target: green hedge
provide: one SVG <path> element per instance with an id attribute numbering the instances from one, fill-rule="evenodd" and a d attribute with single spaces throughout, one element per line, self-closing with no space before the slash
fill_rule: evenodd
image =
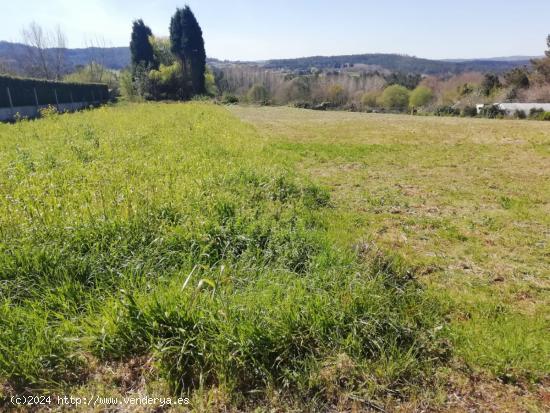
<path id="1" fill-rule="evenodd" d="M 99 101 L 104 102 L 108 100 L 109 96 L 108 86 L 101 84 L 88 84 L 56 82 L 43 80 L 28 79 L 0 76 L 0 108 L 10 107 L 10 105 L 7 89 L 9 87 L 12 100 L 14 106 L 35 106 L 35 101 L 34 88 L 40 105 L 56 104 L 55 92 L 57 92 L 58 103 L 86 102 Z"/>

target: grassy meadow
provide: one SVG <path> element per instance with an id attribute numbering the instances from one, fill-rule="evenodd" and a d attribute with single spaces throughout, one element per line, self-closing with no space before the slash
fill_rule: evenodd
<path id="1" fill-rule="evenodd" d="M 12 394 L 187 395 L 192 403 L 181 411 L 275 411 L 464 409 L 479 405 L 483 410 L 544 411 L 550 370 L 550 128 L 544 122 L 502 121 L 305 111 L 291 108 L 223 107 L 206 103 L 168 104 L 121 104 L 69 115 L 49 115 L 44 119 L 0 125 L 0 398 L 6 406 Z M 473 395 L 472 382 L 481 390 Z"/>

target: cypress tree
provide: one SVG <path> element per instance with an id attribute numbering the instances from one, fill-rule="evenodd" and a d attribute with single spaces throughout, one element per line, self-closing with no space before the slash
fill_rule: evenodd
<path id="1" fill-rule="evenodd" d="M 133 22 L 130 46 L 132 67 L 133 72 L 135 73 L 137 67 L 140 66 L 148 68 L 159 68 L 155 61 L 152 44 L 150 44 L 149 37 L 152 36 L 152 32 L 150 28 L 144 24 L 143 20 L 140 19 Z"/>
<path id="2" fill-rule="evenodd" d="M 206 56 L 204 42 L 201 28 L 189 6 L 182 9 L 177 9 L 171 20 L 170 29 L 171 50 L 181 61 L 186 78 L 189 73 L 194 94 L 200 94 L 205 93 L 205 82 Z"/>

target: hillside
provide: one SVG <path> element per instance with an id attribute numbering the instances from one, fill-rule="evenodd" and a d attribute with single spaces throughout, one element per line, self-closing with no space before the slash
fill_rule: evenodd
<path id="1" fill-rule="evenodd" d="M 94 60 L 104 62 L 105 66 L 112 69 L 121 69 L 127 66 L 130 61 L 130 55 L 129 48 L 125 47 L 112 47 L 108 48 L 78 48 L 66 50 L 65 58 L 68 72 L 80 65 L 85 65 Z M 9 68 L 13 69 L 17 72 L 22 67 L 27 51 L 27 46 L 22 44 L 0 41 L 0 63 L 7 64 Z"/>
<path id="2" fill-rule="evenodd" d="M 490 59 L 460 60 L 432 60 L 409 56 L 393 54 L 359 54 L 357 55 L 327 56 L 318 56 L 288 59 L 275 59 L 262 62 L 248 62 L 222 61 L 211 58 L 207 60 L 212 66 L 226 66 L 230 64 L 236 64 L 260 66 L 267 69 L 299 71 L 309 70 L 313 68 L 324 69 L 339 68 L 351 65 L 368 65 L 394 72 L 429 74 L 453 74 L 471 71 L 488 72 L 503 72 L 513 68 L 530 64 L 529 58 L 509 57 L 502 60 Z M 108 48 L 85 48 L 67 49 L 66 56 L 67 70 L 70 71 L 80 65 L 84 65 L 95 59 L 103 62 L 106 67 L 117 70 L 126 67 L 130 62 L 130 53 L 128 47 L 112 47 Z M 0 62 L 17 72 L 21 70 L 26 52 L 26 46 L 22 44 L 0 41 Z"/>
<path id="3" fill-rule="evenodd" d="M 529 60 L 507 60 L 500 61 L 489 59 L 484 59 L 457 61 L 432 60 L 403 55 L 391 54 L 361 54 L 359 55 L 325 56 L 319 56 L 290 59 L 280 59 L 270 60 L 264 63 L 264 67 L 272 69 L 307 70 L 314 67 L 319 69 L 338 68 L 345 66 L 361 64 L 366 65 L 379 66 L 380 68 L 398 72 L 428 74 L 444 74 L 449 73 L 456 74 L 470 71 L 489 72 L 503 72 L 513 68 L 530 64 Z"/>

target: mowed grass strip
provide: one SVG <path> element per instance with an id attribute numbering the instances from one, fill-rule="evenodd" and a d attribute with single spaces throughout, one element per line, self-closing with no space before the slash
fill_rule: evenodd
<path id="1" fill-rule="evenodd" d="M 333 242 L 335 205 L 341 203 L 289 163 L 284 150 L 273 149 L 273 143 L 224 109 L 210 104 L 132 104 L 0 126 L 0 374 L 3 396 L 25 391 L 53 393 L 79 388 L 101 379 L 102 365 L 148 360 L 144 393 L 159 383 L 165 394 L 191 394 L 217 388 L 231 407 L 269 398 L 274 390 L 311 409 L 339 401 L 413 397 L 434 381 L 434 373 L 449 357 L 442 306 L 414 278 L 410 268 L 399 259 L 377 252 L 358 250 Z M 124 388 L 109 388 L 113 393 L 124 393 Z"/>
<path id="2" fill-rule="evenodd" d="M 377 248 L 398 253 L 422 275 L 421 280 L 447 303 L 452 320 L 451 335 L 456 358 L 466 370 L 474 373 L 485 372 L 504 382 L 547 382 L 550 376 L 550 151 L 550 125 L 544 122 L 426 117 L 312 111 L 284 108 L 233 106 L 231 111 L 254 126 L 270 142 L 273 155 L 286 159 L 287 165 L 304 172 L 315 182 L 329 188 L 334 206 L 328 213 L 332 215 L 329 238 L 343 248 Z"/>

